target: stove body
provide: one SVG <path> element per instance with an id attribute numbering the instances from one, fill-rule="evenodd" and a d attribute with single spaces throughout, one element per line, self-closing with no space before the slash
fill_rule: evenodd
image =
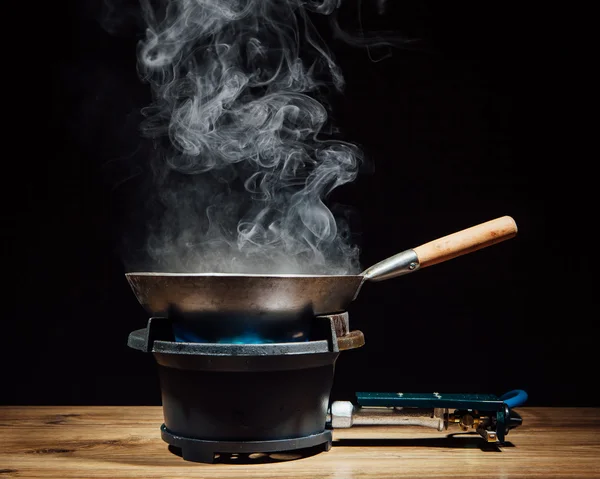
<path id="1" fill-rule="evenodd" d="M 248 453 L 284 451 L 322 445 L 324 450 L 330 450 L 332 439 L 331 430 L 326 424 L 336 361 L 341 351 L 364 345 L 364 336 L 358 331 L 348 332 L 348 314 L 315 317 L 310 327 L 310 335 L 301 341 L 232 344 L 223 343 L 181 342 L 178 337 L 194 335 L 174 321 L 166 318 L 151 318 L 146 328 L 132 332 L 129 336 L 128 346 L 153 355 L 158 367 L 165 424 L 161 426 L 161 437 L 169 444 L 180 449 L 184 459 L 192 461 L 212 462 L 217 453 Z"/>

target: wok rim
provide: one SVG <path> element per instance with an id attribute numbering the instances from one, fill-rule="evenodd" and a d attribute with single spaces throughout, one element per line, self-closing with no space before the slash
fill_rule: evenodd
<path id="1" fill-rule="evenodd" d="M 207 278 L 223 278 L 227 277 L 232 278 L 283 278 L 296 279 L 301 278 L 314 279 L 325 278 L 336 279 L 345 278 L 362 279 L 365 277 L 361 274 L 355 275 L 322 275 L 300 274 L 248 274 L 226 273 L 188 273 L 166 272 L 130 272 L 125 274 L 126 277 L 132 277 L 136 276 L 141 277 L 172 277 Z"/>

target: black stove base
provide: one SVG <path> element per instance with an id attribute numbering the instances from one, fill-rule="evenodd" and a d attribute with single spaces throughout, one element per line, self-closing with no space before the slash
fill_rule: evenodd
<path id="1" fill-rule="evenodd" d="M 161 437 L 168 444 L 181 450 L 183 459 L 190 462 L 213 463 L 215 459 L 215 455 L 220 453 L 237 454 L 270 453 L 297 450 L 322 445 L 325 452 L 332 448 L 332 434 L 330 430 L 326 430 L 320 433 L 300 438 L 263 441 L 213 441 L 182 437 L 171 433 L 163 423 L 161 427 Z"/>

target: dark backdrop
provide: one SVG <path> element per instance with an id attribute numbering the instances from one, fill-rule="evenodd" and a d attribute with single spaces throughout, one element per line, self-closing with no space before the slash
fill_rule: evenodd
<path id="1" fill-rule="evenodd" d="M 529 405 L 600 405 L 594 392 L 598 334 L 596 300 L 588 262 L 594 251 L 588 206 L 594 197 L 588 153 L 580 149 L 583 121 L 573 112 L 580 90 L 578 66 L 566 38 L 567 15 L 557 10 L 526 11 L 521 2 L 395 2 L 383 18 L 364 16 L 364 28 L 391 30 L 421 40 L 410 48 L 391 48 L 389 57 L 373 62 L 388 52 L 332 42 L 333 51 L 348 81 L 345 97 L 335 102 L 334 118 L 347 139 L 360 145 L 371 165 L 356 182 L 335 192 L 333 200 L 354 207 L 362 264 L 367 266 L 392 254 L 468 226 L 507 214 L 516 219 L 520 234 L 513 240 L 402 278 L 365 286 L 350 311 L 352 327 L 364 331 L 366 347 L 340 355 L 333 394 L 336 398 L 361 390 L 501 393 L 517 387 L 529 391 Z M 138 134 L 139 110 L 150 101 L 147 86 L 140 82 L 135 65 L 136 43 L 141 33 L 134 21 L 136 2 L 107 18 L 101 5 L 92 2 L 57 3 L 53 14 L 63 25 L 55 27 L 46 52 L 53 83 L 40 93 L 52 101 L 51 117 L 40 119 L 39 134 L 28 139 L 32 147 L 41 146 L 44 153 L 24 162 L 24 202 L 15 202 L 10 212 L 17 219 L 4 252 L 19 264 L 4 301 L 12 306 L 3 324 L 3 390 L 0 401 L 5 404 L 160 404 L 158 382 L 152 357 L 126 348 L 128 332 L 144 326 L 147 318 L 130 291 L 117 247 L 130 219 L 128 208 L 140 190 L 134 166 L 145 151 Z M 355 12 L 347 5 L 341 25 L 355 23 Z"/>

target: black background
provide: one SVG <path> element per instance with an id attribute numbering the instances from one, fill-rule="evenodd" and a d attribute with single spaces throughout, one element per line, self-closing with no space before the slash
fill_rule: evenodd
<path id="1" fill-rule="evenodd" d="M 332 199 L 355 208 L 362 264 L 367 266 L 400 251 L 463 228 L 503 215 L 513 215 L 520 229 L 516 239 L 402 278 L 365 286 L 350 310 L 352 328 L 363 330 L 367 343 L 362 349 L 342 354 L 337 364 L 334 398 L 365 390 L 502 393 L 515 387 L 527 390 L 530 405 L 600 405 L 596 394 L 598 334 L 596 300 L 589 262 L 594 253 L 593 156 L 583 148 L 586 118 L 578 112 L 583 85 L 570 36 L 570 16 L 554 6 L 529 11 L 518 2 L 412 2 L 394 2 L 383 17 L 364 15 L 364 28 L 389 30 L 420 39 L 416 47 L 390 49 L 391 56 L 375 62 L 389 50 L 370 50 L 333 41 L 330 46 L 348 82 L 344 98 L 335 102 L 334 118 L 346 138 L 362 147 L 370 165 L 355 183 L 336 191 Z M 52 8 L 61 25 L 55 26 L 48 50 L 53 83 L 40 93 L 52 98 L 52 112 L 27 141 L 44 152 L 24 162 L 22 200 L 14 203 L 10 214 L 17 219 L 4 252 L 19 266 L 10 280 L 16 295 L 3 298 L 12 307 L 3 325 L 3 404 L 160 404 L 158 384 L 153 358 L 126 347 L 128 333 L 144 326 L 147 318 L 126 282 L 118 245 L 132 213 L 127 209 L 141 189 L 135 175 L 145 147 L 138 134 L 139 110 L 149 102 L 149 92 L 136 73 L 136 44 L 143 32 L 135 22 L 136 3 L 121 5 L 112 17 L 99 2 L 65 2 Z M 346 0 L 342 26 L 356 22 L 355 7 Z"/>

